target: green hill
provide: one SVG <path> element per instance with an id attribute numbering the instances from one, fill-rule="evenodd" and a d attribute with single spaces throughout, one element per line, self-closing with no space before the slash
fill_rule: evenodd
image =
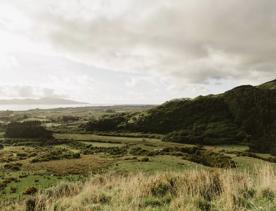
<path id="1" fill-rule="evenodd" d="M 269 89 L 276 90 L 276 79 L 265 83 L 258 86 L 260 88 Z"/>
<path id="2" fill-rule="evenodd" d="M 224 144 L 245 143 L 250 144 L 252 149 L 260 151 L 267 151 L 267 148 L 274 151 L 274 142 L 276 142 L 276 89 L 271 89 L 275 84 L 275 80 L 256 87 L 247 85 L 237 87 L 222 94 L 216 95 L 200 96 L 194 99 L 179 99 L 170 101 L 142 113 L 126 114 L 119 114 L 111 115 L 87 124 L 87 130 L 107 130 L 136 131 L 146 133 L 156 133 L 165 134 L 164 140 L 183 143 L 204 144 Z"/>

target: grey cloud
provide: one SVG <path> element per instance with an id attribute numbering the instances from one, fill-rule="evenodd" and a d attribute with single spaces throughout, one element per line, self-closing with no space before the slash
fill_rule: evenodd
<path id="1" fill-rule="evenodd" d="M 1 86 L 0 89 L 0 97 L 3 98 L 34 98 L 53 97 L 65 97 L 62 95 L 57 94 L 54 89 L 40 87 L 36 87 L 23 85 L 20 86 L 18 85 L 15 86 Z"/>
<path id="2" fill-rule="evenodd" d="M 32 87 L 27 86 L 23 86 L 21 87 L 14 87 L 15 91 L 17 91 L 18 96 L 23 97 L 33 97 L 35 95 L 34 90 Z"/>
<path id="3" fill-rule="evenodd" d="M 51 41 L 53 46 L 65 55 L 76 60 L 110 69 L 130 72 L 133 71 L 156 75 L 165 78 L 180 85 L 184 83 L 195 83 L 202 84 L 207 83 L 211 80 L 222 80 L 231 79 L 252 81 L 256 80 L 268 80 L 275 77 L 276 55 L 276 1 L 272 0 L 229 0 L 225 1 L 217 0 L 176 0 L 172 1 L 160 0 L 150 1 L 146 0 L 132 1 L 121 0 L 119 6 L 114 6 L 112 1 L 105 1 L 105 4 L 99 6 L 97 12 L 90 1 L 82 0 L 75 4 L 74 11 L 81 11 L 85 13 L 78 16 L 76 12 L 72 16 L 72 11 L 63 6 L 57 6 L 54 12 L 48 8 L 53 8 L 56 3 L 50 3 L 46 8 L 47 1 L 40 7 L 40 11 L 35 14 L 31 14 L 34 21 L 34 29 L 40 36 L 45 37 Z M 85 2 L 86 8 L 82 8 Z"/>

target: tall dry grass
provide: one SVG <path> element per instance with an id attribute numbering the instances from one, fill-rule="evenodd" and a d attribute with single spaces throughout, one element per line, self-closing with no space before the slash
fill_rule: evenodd
<path id="1" fill-rule="evenodd" d="M 183 210 L 191 211 L 196 210 L 238 211 L 247 210 L 276 210 L 276 180 L 275 171 L 267 165 L 250 173 L 245 171 L 231 170 L 189 170 L 181 172 L 176 172 L 156 173 L 153 175 L 149 175 L 141 173 L 128 175 L 108 174 L 96 176 L 84 183 L 63 183 L 57 186 L 42 192 L 33 198 L 27 199 L 26 202 L 14 205 L 11 209 L 16 210 L 33 210 L 37 211 L 46 210 L 72 210 L 76 211 L 93 210 Z"/>

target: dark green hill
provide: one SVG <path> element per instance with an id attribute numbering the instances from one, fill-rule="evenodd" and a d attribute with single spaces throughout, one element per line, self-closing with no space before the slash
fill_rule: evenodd
<path id="1" fill-rule="evenodd" d="M 194 99 L 179 99 L 170 101 L 151 109 L 144 113 L 126 114 L 118 114 L 104 118 L 104 124 L 113 121 L 112 127 L 108 127 L 107 130 L 120 130 L 135 131 L 147 133 L 157 133 L 166 134 L 164 140 L 185 143 L 208 144 L 221 144 L 248 143 L 252 145 L 252 149 L 257 149 L 260 151 L 266 151 L 268 147 L 273 148 L 272 143 L 276 142 L 276 90 L 268 88 L 268 83 L 270 88 L 275 82 L 272 81 L 257 87 L 246 85 L 237 87 L 222 94 L 216 95 L 200 96 Z M 99 124 L 97 122 L 89 123 L 87 128 L 91 130 L 95 129 L 99 130 L 99 127 L 94 127 L 101 123 L 102 126 L 103 121 L 99 120 Z M 103 126 L 101 129 L 105 130 Z"/>
<path id="2" fill-rule="evenodd" d="M 276 90 L 276 79 L 265 83 L 258 86 L 259 88 L 270 89 Z"/>

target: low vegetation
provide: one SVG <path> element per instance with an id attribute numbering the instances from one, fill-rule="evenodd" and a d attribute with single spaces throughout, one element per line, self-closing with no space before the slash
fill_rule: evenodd
<path id="1" fill-rule="evenodd" d="M 41 153 L 31 160 L 31 162 L 40 162 L 54 160 L 71 159 L 76 159 L 80 158 L 80 153 L 78 152 L 73 152 L 69 150 L 63 148 L 59 148 L 57 149 L 48 149 Z"/>
<path id="2" fill-rule="evenodd" d="M 202 170 L 196 170 L 184 171 L 180 173 L 173 172 L 159 173 L 155 173 L 149 176 L 142 173 L 133 175 L 131 174 L 126 176 L 120 175 L 107 174 L 96 176 L 83 183 L 62 183 L 59 185 L 41 192 L 35 196 L 26 200 L 25 203 L 12 205 L 11 209 L 22 210 L 26 209 L 32 211 L 37 210 L 196 210 L 200 211 L 213 210 L 231 211 L 242 210 L 272 210 L 276 209 L 276 183 L 275 185 L 276 178 L 275 173 L 270 166 L 263 166 L 263 168 L 255 171 L 255 176 L 246 172 L 238 172 L 231 170 L 218 170 L 214 171 Z"/>
<path id="3" fill-rule="evenodd" d="M 26 138 L 45 139 L 49 139 L 53 138 L 52 133 L 52 132 L 44 128 L 39 121 L 28 121 L 26 122 L 13 122 L 7 125 L 7 127 L 5 133 L 5 137 L 10 138 Z"/>

